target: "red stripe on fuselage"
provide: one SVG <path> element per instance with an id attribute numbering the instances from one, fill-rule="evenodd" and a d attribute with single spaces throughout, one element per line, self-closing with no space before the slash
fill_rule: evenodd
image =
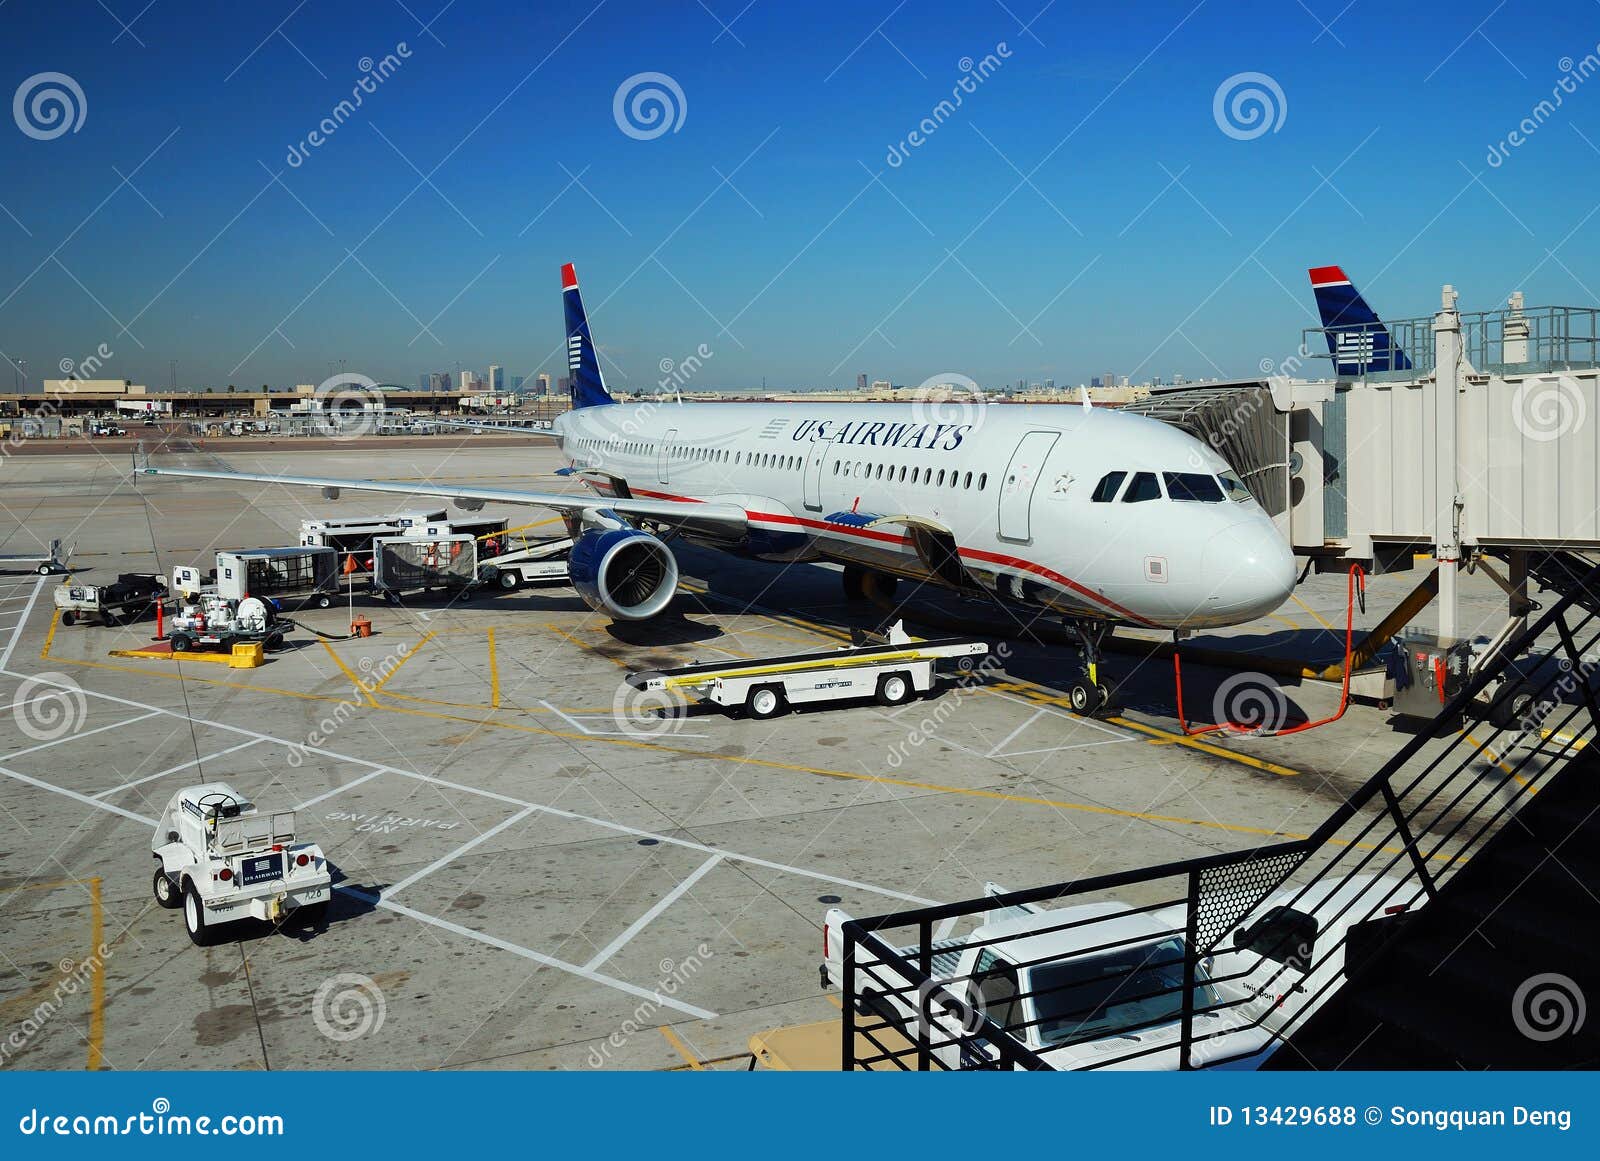
<path id="1" fill-rule="evenodd" d="M 1147 626 L 1156 625 L 1106 597 L 1050 568 L 1018 557 L 957 545 L 960 557 L 1005 566 L 1038 576 L 1100 604 L 1113 611 L 1123 618 Z M 790 525 L 899 545 L 910 543 L 908 537 L 878 530 L 783 514 L 745 510 L 751 520 L 782 525 Z M 630 485 L 630 492 L 641 497 L 688 503 L 705 503 L 702 499 L 638 488 Z M 586 480 L 592 486 L 610 486 L 599 481 Z"/>

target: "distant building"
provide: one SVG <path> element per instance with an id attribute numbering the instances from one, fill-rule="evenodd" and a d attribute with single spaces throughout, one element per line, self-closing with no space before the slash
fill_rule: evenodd
<path id="1" fill-rule="evenodd" d="M 504 375 L 503 368 L 499 365 L 490 365 L 487 370 L 486 385 L 490 391 L 497 393 L 504 390 Z"/>
<path id="2" fill-rule="evenodd" d="M 521 375 L 512 375 L 510 381 L 510 386 L 513 393 L 522 393 L 526 380 L 525 376 Z"/>
<path id="3" fill-rule="evenodd" d="M 1091 389 L 1099 388 L 1103 386 L 1101 377 L 1097 376 L 1092 376 L 1090 382 Z"/>
<path id="4" fill-rule="evenodd" d="M 536 377 L 537 387 L 537 393 L 542 396 L 547 396 L 551 394 L 551 376 L 547 373 L 540 372 Z"/>
<path id="5" fill-rule="evenodd" d="M 1056 381 L 1052 378 L 1047 378 L 1044 385 L 1046 390 L 1053 391 L 1056 387 Z"/>
<path id="6" fill-rule="evenodd" d="M 870 390 L 874 392 L 887 392 L 892 390 L 891 382 L 884 380 L 871 381 Z"/>
<path id="7" fill-rule="evenodd" d="M 859 373 L 857 377 L 857 389 L 863 391 L 867 390 L 869 382 L 868 377 L 866 373 Z"/>
<path id="8" fill-rule="evenodd" d="M 473 372 L 466 370 L 461 370 L 457 372 L 457 386 L 459 390 L 466 391 L 470 391 L 474 389 L 474 383 Z"/>
<path id="9" fill-rule="evenodd" d="M 570 379 L 566 376 L 562 376 L 557 380 L 558 388 L 558 393 L 563 396 L 570 395 Z"/>

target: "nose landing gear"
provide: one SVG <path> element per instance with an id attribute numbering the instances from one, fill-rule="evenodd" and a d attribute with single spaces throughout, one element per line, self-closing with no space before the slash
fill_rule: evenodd
<path id="1" fill-rule="evenodd" d="M 1099 670 L 1102 659 L 1102 643 L 1112 627 L 1109 622 L 1066 620 L 1065 625 L 1074 637 L 1083 660 L 1085 671 L 1084 677 L 1072 683 L 1068 690 L 1068 698 L 1074 712 L 1084 716 L 1094 716 L 1103 712 L 1110 706 L 1110 690 L 1100 679 Z"/>

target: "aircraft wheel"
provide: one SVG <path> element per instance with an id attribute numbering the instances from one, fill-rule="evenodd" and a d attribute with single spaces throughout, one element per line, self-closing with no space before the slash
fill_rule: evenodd
<path id="1" fill-rule="evenodd" d="M 1105 684 L 1100 684 L 1096 688 L 1099 704 L 1097 708 L 1103 708 L 1109 705 L 1111 696 L 1109 688 Z"/>
<path id="2" fill-rule="evenodd" d="M 1074 682 L 1067 693 L 1074 712 L 1084 716 L 1092 715 L 1099 709 L 1102 703 L 1099 688 L 1085 681 Z"/>
<path id="3" fill-rule="evenodd" d="M 842 581 L 845 596 L 848 601 L 854 603 L 864 602 L 868 599 L 867 592 L 867 570 L 855 565 L 846 565 L 843 570 Z"/>

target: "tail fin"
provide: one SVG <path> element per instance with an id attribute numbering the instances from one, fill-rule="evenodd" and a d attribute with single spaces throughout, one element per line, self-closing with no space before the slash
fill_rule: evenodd
<path id="1" fill-rule="evenodd" d="M 1394 343 L 1390 333 L 1338 265 L 1310 268 L 1309 275 L 1337 376 L 1344 377 L 1373 371 L 1412 370 L 1412 364 L 1405 351 Z"/>
<path id="2" fill-rule="evenodd" d="M 615 403 L 605 387 L 578 286 L 574 264 L 568 263 L 562 267 L 562 277 L 568 363 L 573 408 L 579 408 Z"/>

